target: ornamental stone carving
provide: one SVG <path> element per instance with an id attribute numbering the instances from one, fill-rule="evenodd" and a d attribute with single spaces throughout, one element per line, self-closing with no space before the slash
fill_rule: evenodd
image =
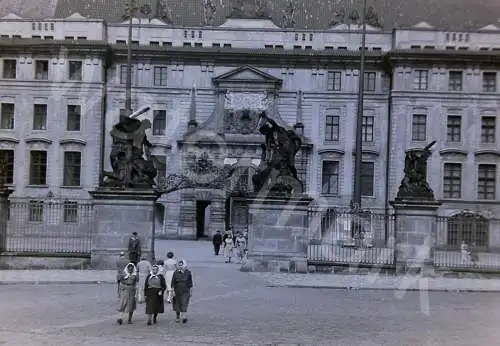
<path id="1" fill-rule="evenodd" d="M 284 28 L 293 28 L 295 24 L 296 7 L 296 0 L 288 0 L 288 1 L 284 10 L 283 9 L 282 26 Z"/>
<path id="2" fill-rule="evenodd" d="M 232 111 L 234 110 L 227 110 L 224 114 L 224 121 L 225 133 L 238 134 L 246 134 L 257 133 L 257 126 L 259 121 L 260 111 L 251 110 L 247 109 Z"/>
<path id="3" fill-rule="evenodd" d="M 234 92 L 228 91 L 225 96 L 225 103 L 224 107 L 227 109 L 236 110 L 243 110 L 247 109 L 254 110 L 264 110 L 268 109 L 273 100 L 266 93 L 262 93 L 240 92 Z"/>
<path id="4" fill-rule="evenodd" d="M 216 14 L 217 9 L 216 0 L 203 0 L 204 14 L 204 24 L 207 25 L 213 25 L 213 21 Z"/>

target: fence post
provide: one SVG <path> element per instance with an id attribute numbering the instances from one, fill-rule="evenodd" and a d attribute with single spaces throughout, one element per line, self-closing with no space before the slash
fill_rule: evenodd
<path id="1" fill-rule="evenodd" d="M 7 246 L 6 241 L 7 243 L 7 227 L 9 216 L 9 195 L 14 191 L 3 186 L 0 186 L 0 253 L 4 252 Z"/>

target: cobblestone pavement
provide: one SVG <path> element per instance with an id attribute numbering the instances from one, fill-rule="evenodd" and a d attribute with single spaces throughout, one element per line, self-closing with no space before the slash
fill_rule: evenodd
<path id="1" fill-rule="evenodd" d="M 174 317 L 168 306 L 166 314 L 160 316 L 159 324 L 149 327 L 145 325 L 144 305 L 140 305 L 133 325 L 117 326 L 116 319 L 117 298 L 114 285 L 0 285 L 0 345 L 101 345 L 105 346 L 170 345 L 333 345 L 446 346 L 497 345 L 500 335 L 497 322 L 500 318 L 500 293 L 478 293 L 406 292 L 284 288 L 266 287 L 267 282 L 264 276 L 238 272 L 236 265 L 223 265 L 217 266 L 193 266 L 195 285 L 188 323 L 184 325 L 174 324 Z"/>

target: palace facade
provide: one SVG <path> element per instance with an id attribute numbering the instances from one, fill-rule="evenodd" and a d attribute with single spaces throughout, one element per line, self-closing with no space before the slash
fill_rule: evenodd
<path id="1" fill-rule="evenodd" d="M 133 47 L 132 108 L 151 106 L 148 116 L 153 125 L 149 134 L 159 173 L 159 185 L 164 185 L 167 176 L 181 173 L 196 178 L 199 186 L 162 195 L 157 208 L 157 232 L 173 238 L 194 238 L 208 236 L 230 224 L 245 223 L 245 212 L 232 208 L 230 194 L 252 189 L 250 176 L 260 160 L 262 136 L 254 131 L 259 113 L 264 111 L 281 125 L 297 131 L 303 138 L 303 147 L 296 160 L 306 192 L 326 206 L 348 205 L 353 190 L 356 120 L 361 40 L 357 2 L 305 1 L 242 1 L 244 7 L 225 1 L 138 1 L 133 14 L 132 42 L 128 41 L 126 1 L 36 0 L 31 8 L 19 8 L 16 2 L 0 4 L 0 153 L 8 167 L 6 180 L 15 190 L 13 197 L 40 199 L 50 194 L 68 200 L 88 198 L 88 191 L 98 186 L 102 169 L 109 170 L 110 130 L 124 108 L 128 42 Z M 367 13 L 366 62 L 364 81 L 362 194 L 364 207 L 385 210 L 396 194 L 403 172 L 405 151 L 437 140 L 428 168 L 428 179 L 442 205 L 440 215 L 453 215 L 466 209 L 489 218 L 499 215 L 500 125 L 500 3 L 469 4 L 466 11 L 459 11 L 460 5 L 447 0 L 430 15 L 424 2 L 416 4 L 393 0 L 387 5 L 374 0 Z M 214 183 L 209 167 L 230 164 L 238 169 L 227 184 Z M 500 236 L 491 237 L 490 243 L 500 245 Z"/>

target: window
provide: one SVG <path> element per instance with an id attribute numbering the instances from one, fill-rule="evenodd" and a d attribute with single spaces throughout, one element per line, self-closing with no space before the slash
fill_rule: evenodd
<path id="1" fill-rule="evenodd" d="M 424 114 L 415 114 L 413 115 L 412 124 L 412 140 L 415 141 L 425 141 L 426 139 L 426 122 L 427 116 Z"/>
<path id="2" fill-rule="evenodd" d="M 65 36 L 64 40 L 74 40 L 74 36 Z"/>
<path id="3" fill-rule="evenodd" d="M 14 129 L 14 115 L 15 107 L 13 103 L 2 103 L 0 109 L 0 129 Z"/>
<path id="4" fill-rule="evenodd" d="M 158 41 L 151 41 L 148 43 L 152 46 L 160 46 L 160 42 Z"/>
<path id="5" fill-rule="evenodd" d="M 232 44 L 223 44 L 223 47 L 226 48 L 231 48 L 232 46 Z"/>
<path id="6" fill-rule="evenodd" d="M 81 106 L 79 105 L 68 105 L 67 108 L 67 131 L 80 131 L 81 129 Z"/>
<path id="7" fill-rule="evenodd" d="M 14 150 L 0 150 L 0 163 L 1 165 L 5 165 L 5 169 L 4 176 L 5 179 L 3 183 L 6 184 L 13 184 L 14 182 Z"/>
<path id="8" fill-rule="evenodd" d="M 463 85 L 462 87 L 463 81 L 463 76 L 462 71 L 450 71 L 449 73 L 448 90 L 451 91 L 462 91 Z"/>
<path id="9" fill-rule="evenodd" d="M 69 79 L 75 81 L 81 81 L 82 79 L 82 61 L 69 60 Z"/>
<path id="10" fill-rule="evenodd" d="M 478 168 L 478 199 L 487 200 L 494 200 L 496 196 L 495 190 L 496 188 L 496 165 L 488 164 L 481 164 Z"/>
<path id="11" fill-rule="evenodd" d="M 364 196 L 373 196 L 374 194 L 374 163 L 372 162 L 362 162 L 361 169 L 361 195 Z"/>
<path id="12" fill-rule="evenodd" d="M 497 73 L 495 72 L 484 72 L 483 75 L 483 92 L 496 92 L 497 86 Z"/>
<path id="13" fill-rule="evenodd" d="M 44 39 L 47 40 L 53 40 L 54 38 L 54 36 L 44 36 Z"/>
<path id="14" fill-rule="evenodd" d="M 127 76 L 127 65 L 120 65 L 120 84 L 126 84 Z"/>
<path id="15" fill-rule="evenodd" d="M 157 170 L 157 184 L 161 184 L 165 182 L 166 177 L 167 173 L 166 158 L 166 156 L 160 155 L 154 155 L 153 158 L 154 163 Z"/>
<path id="16" fill-rule="evenodd" d="M 330 115 L 326 115 L 325 124 L 325 140 L 328 141 L 338 141 L 339 139 L 340 126 L 339 125 L 339 116 Z"/>
<path id="17" fill-rule="evenodd" d="M 468 212 L 464 212 L 457 215 L 450 217 L 447 222 L 447 242 L 449 246 L 460 248 L 462 240 L 472 248 L 487 248 L 489 243 L 489 222 L 485 217 Z"/>
<path id="18" fill-rule="evenodd" d="M 87 40 L 87 37 L 83 36 L 79 36 L 78 35 L 77 40 Z"/>
<path id="19" fill-rule="evenodd" d="M 35 79 L 38 80 L 48 80 L 48 74 L 49 64 L 47 60 L 37 60 L 35 63 Z"/>
<path id="20" fill-rule="evenodd" d="M 64 154 L 64 167 L 63 186 L 73 187 L 77 187 L 81 185 L 81 152 L 67 151 Z"/>
<path id="21" fill-rule="evenodd" d="M 34 105 L 33 116 L 33 130 L 46 130 L 47 128 L 47 105 L 45 104 L 36 104 Z"/>
<path id="22" fill-rule="evenodd" d="M 415 90 L 427 90 L 428 88 L 428 71 L 426 70 L 415 70 L 414 87 Z"/>
<path id="23" fill-rule="evenodd" d="M 17 65 L 17 61 L 13 59 L 4 59 L 3 61 L 3 65 L 2 78 L 9 79 L 16 79 Z"/>
<path id="24" fill-rule="evenodd" d="M 322 194 L 338 194 L 339 170 L 339 161 L 323 161 L 322 166 Z"/>
<path id="25" fill-rule="evenodd" d="M 461 116 L 453 115 L 448 115 L 447 120 L 447 141 L 450 142 L 460 142 L 461 140 Z"/>
<path id="26" fill-rule="evenodd" d="M 365 72 L 364 77 L 364 90 L 367 91 L 372 92 L 376 90 L 376 73 L 374 72 Z"/>
<path id="27" fill-rule="evenodd" d="M 29 202 L 29 221 L 32 222 L 42 222 L 43 220 L 44 205 L 43 201 L 38 201 L 32 200 L 30 201 Z"/>
<path id="28" fill-rule="evenodd" d="M 340 91 L 342 83 L 341 82 L 342 73 L 339 71 L 328 71 L 327 84 L 327 90 L 332 91 Z"/>
<path id="29" fill-rule="evenodd" d="M 47 181 L 46 179 L 47 173 L 47 151 L 30 151 L 30 161 L 29 184 L 32 185 L 46 185 Z"/>
<path id="30" fill-rule="evenodd" d="M 64 201 L 63 206 L 63 219 L 64 223 L 77 223 L 78 219 L 78 203 L 74 201 Z"/>
<path id="31" fill-rule="evenodd" d="M 363 142 L 373 142 L 374 138 L 374 117 L 372 116 L 363 116 L 362 121 L 362 138 Z"/>
<path id="32" fill-rule="evenodd" d="M 154 69 L 154 85 L 157 86 L 166 86 L 167 84 L 167 71 L 168 71 L 167 67 L 161 66 L 155 66 Z"/>
<path id="33" fill-rule="evenodd" d="M 496 117 L 488 116 L 486 116 L 481 118 L 481 142 L 484 143 L 495 143 L 496 137 Z"/>
<path id="34" fill-rule="evenodd" d="M 461 198 L 461 187 L 462 169 L 462 165 L 459 163 L 444 163 L 443 188 L 443 198 Z"/>
<path id="35" fill-rule="evenodd" d="M 160 136 L 164 136 L 166 133 L 166 111 L 164 110 L 156 110 L 155 109 L 153 118 L 152 131 L 153 135 Z"/>

